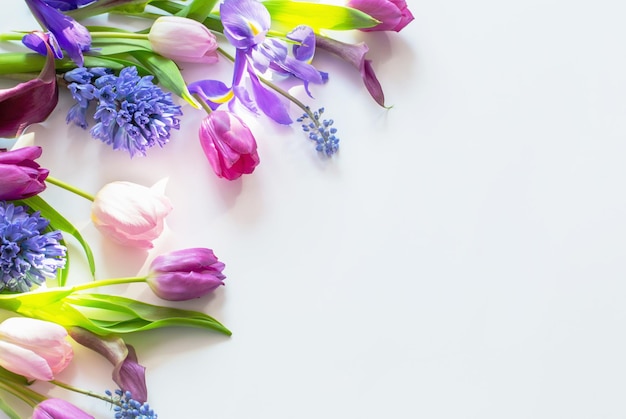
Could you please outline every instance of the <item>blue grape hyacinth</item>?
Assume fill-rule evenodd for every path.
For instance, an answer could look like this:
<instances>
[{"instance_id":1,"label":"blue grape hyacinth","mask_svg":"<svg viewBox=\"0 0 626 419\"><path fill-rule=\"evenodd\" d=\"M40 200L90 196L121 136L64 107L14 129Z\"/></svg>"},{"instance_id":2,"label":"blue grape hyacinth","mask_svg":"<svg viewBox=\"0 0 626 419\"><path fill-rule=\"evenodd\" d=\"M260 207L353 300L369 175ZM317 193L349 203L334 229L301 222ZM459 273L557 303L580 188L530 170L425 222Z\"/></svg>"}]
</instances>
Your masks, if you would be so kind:
<instances>
[{"instance_id":1,"label":"blue grape hyacinth","mask_svg":"<svg viewBox=\"0 0 626 419\"><path fill-rule=\"evenodd\" d=\"M113 404L114 416L115 419L157 419L158 415L150 407L147 402L142 403L132 398L132 395L130 391L123 391L120 389L115 389L115 395L109 390L105 391L106 395L110 397Z\"/></svg>"},{"instance_id":2,"label":"blue grape hyacinth","mask_svg":"<svg viewBox=\"0 0 626 419\"><path fill-rule=\"evenodd\" d=\"M137 153L145 155L147 149L156 145L163 146L169 141L171 129L179 129L179 117L182 113L180 106L174 104L171 94L165 92L152 82L153 76L139 76L135 66L123 68L117 77L109 68L77 68L64 74L64 79L69 83L68 87L77 103L71 107L66 119L68 123L72 122L83 128L87 128L86 112L91 102L96 102L94 117L96 123L90 130L91 135L116 149L127 150L132 158Z\"/></svg>"},{"instance_id":3,"label":"blue grape hyacinth","mask_svg":"<svg viewBox=\"0 0 626 419\"><path fill-rule=\"evenodd\" d=\"M24 206L0 201L0 291L19 292L28 292L34 284L41 285L47 278L55 278L57 270L65 266L66 247L61 245L62 235L60 231L48 231L49 221L36 212L29 214Z\"/></svg>"}]
</instances>

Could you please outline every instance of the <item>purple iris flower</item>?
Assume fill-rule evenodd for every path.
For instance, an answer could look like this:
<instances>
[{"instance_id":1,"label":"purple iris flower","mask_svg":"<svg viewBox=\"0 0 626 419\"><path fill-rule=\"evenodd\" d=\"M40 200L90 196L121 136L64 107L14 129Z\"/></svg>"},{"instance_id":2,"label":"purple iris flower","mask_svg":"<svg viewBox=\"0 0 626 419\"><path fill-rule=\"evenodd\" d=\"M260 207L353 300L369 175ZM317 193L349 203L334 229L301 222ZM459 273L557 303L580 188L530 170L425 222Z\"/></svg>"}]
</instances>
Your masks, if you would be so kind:
<instances>
[{"instance_id":1,"label":"purple iris flower","mask_svg":"<svg viewBox=\"0 0 626 419\"><path fill-rule=\"evenodd\" d=\"M79 67L84 65L83 52L88 51L91 46L91 35L87 29L72 18L64 14L43 0L25 0L29 8L38 22L51 33L58 44ZM78 3L78 1L70 2L71 3Z\"/></svg>"},{"instance_id":2,"label":"purple iris flower","mask_svg":"<svg viewBox=\"0 0 626 419\"><path fill-rule=\"evenodd\" d=\"M78 8L78 7L86 5L98 0L44 0L45 3L56 9L63 11L73 10Z\"/></svg>"},{"instance_id":3,"label":"purple iris flower","mask_svg":"<svg viewBox=\"0 0 626 419\"><path fill-rule=\"evenodd\" d=\"M327 79L327 74L319 71L309 63L314 50L315 38L312 29L302 26L288 34L287 38L297 42L290 56L287 42L274 38L266 38L271 22L270 14L264 5L256 0L225 0L220 7L220 15L224 29L223 34L236 49L232 87L228 87L224 83L214 80L203 80L190 84L188 90L199 95L214 109L223 103L230 102L234 97L249 110L256 113L258 108L269 117L281 124L290 124L292 121L287 111L287 107L277 94L263 86L257 74L263 74L269 69L279 73L292 75L303 81L307 94L309 83L323 84ZM252 88L252 98L242 84L243 77L247 72Z\"/></svg>"}]
</instances>

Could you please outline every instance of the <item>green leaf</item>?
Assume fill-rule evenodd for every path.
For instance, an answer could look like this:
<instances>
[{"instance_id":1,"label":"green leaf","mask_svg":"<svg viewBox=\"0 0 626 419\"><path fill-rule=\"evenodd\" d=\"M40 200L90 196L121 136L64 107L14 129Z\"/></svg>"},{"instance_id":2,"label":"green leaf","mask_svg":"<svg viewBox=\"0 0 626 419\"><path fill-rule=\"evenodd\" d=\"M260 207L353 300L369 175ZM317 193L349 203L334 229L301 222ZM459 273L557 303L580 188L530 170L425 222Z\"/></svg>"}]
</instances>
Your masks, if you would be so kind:
<instances>
[{"instance_id":1,"label":"green leaf","mask_svg":"<svg viewBox=\"0 0 626 419\"><path fill-rule=\"evenodd\" d=\"M153 52L143 51L134 51L129 53L153 73L158 80L159 84L185 100L199 110L200 106L190 93L179 69L173 61Z\"/></svg>"},{"instance_id":2,"label":"green leaf","mask_svg":"<svg viewBox=\"0 0 626 419\"><path fill-rule=\"evenodd\" d=\"M160 1L156 0L151 2L151 6L158 8L170 14L176 15L183 9L183 5L170 1ZM201 22L209 29L218 32L223 33L223 26L219 17L215 14L210 14Z\"/></svg>"},{"instance_id":3,"label":"green leaf","mask_svg":"<svg viewBox=\"0 0 626 419\"><path fill-rule=\"evenodd\" d=\"M100 309L112 312L128 314L132 313L135 318L116 320L112 321L106 318L98 319L90 318L93 324L105 330L109 333L128 333L170 326L190 326L211 329L227 335L231 335L230 331L217 320L206 314L201 312L154 305L123 297L104 294L79 294L66 297L67 302L73 305Z\"/></svg>"},{"instance_id":4,"label":"green leaf","mask_svg":"<svg viewBox=\"0 0 626 419\"><path fill-rule=\"evenodd\" d=\"M99 56L104 56L115 55L140 50L146 51L151 51L151 46L149 40L137 39L130 39L121 37L117 38L94 38L92 41L93 52Z\"/></svg>"},{"instance_id":5,"label":"green leaf","mask_svg":"<svg viewBox=\"0 0 626 419\"><path fill-rule=\"evenodd\" d=\"M176 16L186 17L197 21L202 22L208 17L217 2L216 0L192 0L192 2L176 13Z\"/></svg>"},{"instance_id":6,"label":"green leaf","mask_svg":"<svg viewBox=\"0 0 626 419\"><path fill-rule=\"evenodd\" d=\"M313 28L316 33L323 29L334 30L348 30L372 27L381 22L373 18L367 14L356 9L345 6L287 0L268 0L263 3L270 13L272 21L272 30L282 33L287 33L295 27L299 25L307 25Z\"/></svg>"},{"instance_id":7,"label":"green leaf","mask_svg":"<svg viewBox=\"0 0 626 419\"><path fill-rule=\"evenodd\" d=\"M9 404L5 402L5 400L0 398L0 410L1 410L6 414L9 419L19 419L22 417L14 411Z\"/></svg>"},{"instance_id":8,"label":"green leaf","mask_svg":"<svg viewBox=\"0 0 626 419\"><path fill-rule=\"evenodd\" d=\"M85 18L111 12L129 12L136 13L143 12L146 5L152 0L100 0L89 4L89 5L65 12L63 12L77 20L85 19Z\"/></svg>"},{"instance_id":9,"label":"green leaf","mask_svg":"<svg viewBox=\"0 0 626 419\"><path fill-rule=\"evenodd\" d=\"M90 247L76 228L57 211L42 198L39 195L30 197L21 201L26 205L36 211L40 211L41 216L50 220L50 226L67 233L73 236L80 244L82 246L86 256L91 274L95 276L95 261Z\"/></svg>"}]
</instances>

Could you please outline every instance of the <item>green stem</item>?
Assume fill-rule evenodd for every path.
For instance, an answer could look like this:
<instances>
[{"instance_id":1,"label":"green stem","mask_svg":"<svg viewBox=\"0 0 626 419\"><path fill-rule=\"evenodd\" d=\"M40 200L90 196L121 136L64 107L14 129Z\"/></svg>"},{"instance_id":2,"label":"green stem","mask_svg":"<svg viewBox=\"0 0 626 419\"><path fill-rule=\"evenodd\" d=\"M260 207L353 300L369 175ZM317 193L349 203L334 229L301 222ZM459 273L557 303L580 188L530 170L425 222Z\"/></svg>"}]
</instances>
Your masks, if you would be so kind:
<instances>
[{"instance_id":1,"label":"green stem","mask_svg":"<svg viewBox=\"0 0 626 419\"><path fill-rule=\"evenodd\" d=\"M102 395L89 390L81 389L65 383L55 380L48 381L57 386L74 392L92 397L114 404L116 404L115 400L107 396Z\"/></svg>"},{"instance_id":2,"label":"green stem","mask_svg":"<svg viewBox=\"0 0 626 419\"><path fill-rule=\"evenodd\" d=\"M24 37L24 33L0 33L0 41L7 41L20 40Z\"/></svg>"},{"instance_id":3,"label":"green stem","mask_svg":"<svg viewBox=\"0 0 626 419\"><path fill-rule=\"evenodd\" d=\"M110 279L98 280L90 282L77 285L70 287L75 291L79 291L103 286L107 286L123 284L142 282L146 281L147 277L126 277L124 278L114 278Z\"/></svg>"},{"instance_id":4,"label":"green stem","mask_svg":"<svg viewBox=\"0 0 626 419\"><path fill-rule=\"evenodd\" d=\"M98 38L102 39L107 38L116 38L133 39L137 39L148 40L148 34L137 33L131 32L120 32L114 31L116 32L90 32L92 39Z\"/></svg>"},{"instance_id":5,"label":"green stem","mask_svg":"<svg viewBox=\"0 0 626 419\"><path fill-rule=\"evenodd\" d=\"M46 178L46 182L53 184L66 190L76 194L80 196L93 202L95 198L94 196L84 191L66 183L58 179L49 176Z\"/></svg>"}]
</instances>

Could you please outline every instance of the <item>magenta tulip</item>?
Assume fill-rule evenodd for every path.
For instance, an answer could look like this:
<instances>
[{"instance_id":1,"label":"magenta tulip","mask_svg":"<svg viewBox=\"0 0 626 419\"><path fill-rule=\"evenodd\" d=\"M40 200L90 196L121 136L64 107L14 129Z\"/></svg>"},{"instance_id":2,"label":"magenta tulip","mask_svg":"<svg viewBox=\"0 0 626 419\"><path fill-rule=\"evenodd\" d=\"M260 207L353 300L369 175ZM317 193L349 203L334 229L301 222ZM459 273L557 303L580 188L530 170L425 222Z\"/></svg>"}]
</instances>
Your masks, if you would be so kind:
<instances>
[{"instance_id":1,"label":"magenta tulip","mask_svg":"<svg viewBox=\"0 0 626 419\"><path fill-rule=\"evenodd\" d=\"M206 26L199 22L191 19L175 16L162 16L155 20L148 35L148 38L154 51L163 56L171 59L177 62L210 63L217 62L218 58L217 51L218 45L216 37Z\"/></svg>"},{"instance_id":2,"label":"magenta tulip","mask_svg":"<svg viewBox=\"0 0 626 419\"><path fill-rule=\"evenodd\" d=\"M245 174L251 174L260 161L257 151L257 145L253 134L244 122L233 112L218 110L212 112L202 121L199 133L200 143L214 171L219 177L234 180Z\"/></svg>"},{"instance_id":3,"label":"magenta tulip","mask_svg":"<svg viewBox=\"0 0 626 419\"><path fill-rule=\"evenodd\" d=\"M66 338L68 334L63 327L55 323L26 317L11 317L0 323L0 366L10 371L28 378L48 381L54 379L55 375L65 369L72 359L73 355L72 347Z\"/></svg>"},{"instance_id":4,"label":"magenta tulip","mask_svg":"<svg viewBox=\"0 0 626 419\"><path fill-rule=\"evenodd\" d=\"M219 261L211 249L203 248L190 248L172 252L156 257L150 265L150 273L147 279L148 284L156 295L163 299L173 301L179 301L202 297L222 285L226 275L222 274L225 264Z\"/></svg>"},{"instance_id":5,"label":"magenta tulip","mask_svg":"<svg viewBox=\"0 0 626 419\"><path fill-rule=\"evenodd\" d=\"M0 153L0 200L12 200L23 199L37 194L43 191L46 187L45 180L50 172L42 167L34 160L41 156L42 148L37 146L30 146L10 151Z\"/></svg>"},{"instance_id":6,"label":"magenta tulip","mask_svg":"<svg viewBox=\"0 0 626 419\"><path fill-rule=\"evenodd\" d=\"M405 0L349 0L347 6L357 9L382 22L373 27L361 29L363 31L394 31L398 32L414 19L414 17L408 7Z\"/></svg>"},{"instance_id":7,"label":"magenta tulip","mask_svg":"<svg viewBox=\"0 0 626 419\"><path fill-rule=\"evenodd\" d=\"M85 412L74 405L62 399L55 398L51 398L45 400L37 405L35 407L33 412L32 419L95 419L93 416Z\"/></svg>"},{"instance_id":8,"label":"magenta tulip","mask_svg":"<svg viewBox=\"0 0 626 419\"><path fill-rule=\"evenodd\" d=\"M45 64L37 78L19 84L12 88L0 90L0 137L12 138L20 135L28 125L46 120L58 103L58 87L56 82L55 61L54 53L48 44L48 36L40 32L32 33L43 40L47 54Z\"/></svg>"}]
</instances>

